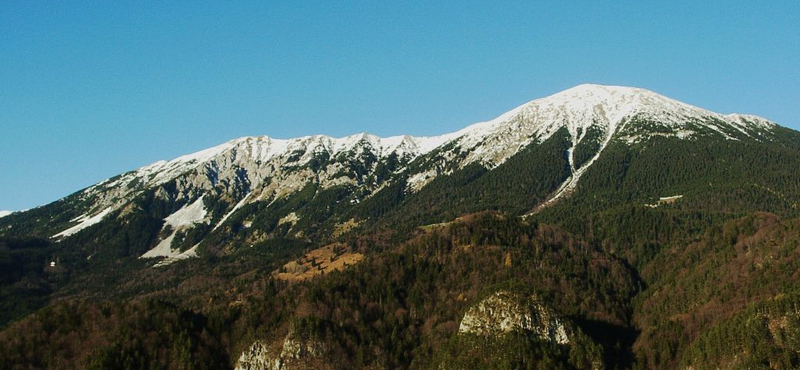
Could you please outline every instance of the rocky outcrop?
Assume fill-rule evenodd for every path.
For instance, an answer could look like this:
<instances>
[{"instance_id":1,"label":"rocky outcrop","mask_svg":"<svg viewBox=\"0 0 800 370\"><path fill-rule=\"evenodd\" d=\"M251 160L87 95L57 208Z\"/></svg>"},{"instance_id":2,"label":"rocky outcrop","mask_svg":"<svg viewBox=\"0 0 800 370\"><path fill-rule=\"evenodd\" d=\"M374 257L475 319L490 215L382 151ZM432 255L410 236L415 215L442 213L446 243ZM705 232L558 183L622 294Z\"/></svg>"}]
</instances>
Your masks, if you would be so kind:
<instances>
[{"instance_id":1,"label":"rocky outcrop","mask_svg":"<svg viewBox=\"0 0 800 370\"><path fill-rule=\"evenodd\" d=\"M236 365L235 370L257 370L278 369L276 361L277 360L276 356L272 353L264 342L257 340L246 350L240 355Z\"/></svg>"},{"instance_id":2,"label":"rocky outcrop","mask_svg":"<svg viewBox=\"0 0 800 370\"><path fill-rule=\"evenodd\" d=\"M293 328L283 341L282 346L270 346L265 342L257 340L246 350L240 356L236 365L235 370L284 370L314 368L319 368L313 362L322 358L327 351L325 344L317 338L299 335Z\"/></svg>"},{"instance_id":3,"label":"rocky outcrop","mask_svg":"<svg viewBox=\"0 0 800 370\"><path fill-rule=\"evenodd\" d=\"M561 344L570 344L570 338L569 331L565 325L565 320L545 305L535 296L530 296L504 291L498 291L469 308L462 319L459 329L460 334L474 334L484 336L497 336L516 331L533 333L543 340Z\"/></svg>"},{"instance_id":4,"label":"rocky outcrop","mask_svg":"<svg viewBox=\"0 0 800 370\"><path fill-rule=\"evenodd\" d=\"M503 288L479 300L466 310L457 332L443 348L433 366L438 369L465 369L532 368L562 368L590 370L600 370L604 368L602 347L585 334L575 323L559 314L536 295L525 293L527 289L521 286L516 288Z\"/></svg>"}]
</instances>

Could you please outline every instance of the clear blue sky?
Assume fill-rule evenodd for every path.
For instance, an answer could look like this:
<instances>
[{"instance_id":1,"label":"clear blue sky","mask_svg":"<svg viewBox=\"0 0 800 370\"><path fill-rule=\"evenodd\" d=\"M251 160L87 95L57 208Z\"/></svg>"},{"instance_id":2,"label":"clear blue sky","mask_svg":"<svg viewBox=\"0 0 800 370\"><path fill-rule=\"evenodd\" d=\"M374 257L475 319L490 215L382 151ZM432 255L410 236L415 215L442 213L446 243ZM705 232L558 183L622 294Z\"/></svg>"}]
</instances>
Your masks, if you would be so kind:
<instances>
[{"instance_id":1,"label":"clear blue sky","mask_svg":"<svg viewBox=\"0 0 800 370\"><path fill-rule=\"evenodd\" d=\"M296 1L178 2L115 1L97 2L7 0L0 3L0 209L19 210L47 203L111 176L162 159L169 159L243 136L266 135L282 138L322 133L339 137L364 131L383 136L402 134L433 135L457 130L473 122L489 119L522 103L586 82L644 87L688 103L724 113L754 113L800 130L800 1L586 1L455 2L425 1L302 2Z\"/></svg>"}]
</instances>

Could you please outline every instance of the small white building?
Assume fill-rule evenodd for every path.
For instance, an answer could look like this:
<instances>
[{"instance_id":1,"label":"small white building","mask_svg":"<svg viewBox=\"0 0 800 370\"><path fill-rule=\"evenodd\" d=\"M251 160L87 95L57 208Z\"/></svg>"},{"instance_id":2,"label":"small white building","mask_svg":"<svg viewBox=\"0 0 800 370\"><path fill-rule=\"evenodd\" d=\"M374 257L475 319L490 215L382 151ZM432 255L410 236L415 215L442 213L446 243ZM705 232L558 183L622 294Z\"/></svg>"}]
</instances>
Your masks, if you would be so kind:
<instances>
[{"instance_id":1,"label":"small white building","mask_svg":"<svg viewBox=\"0 0 800 370\"><path fill-rule=\"evenodd\" d=\"M50 267L54 267L56 266L56 262L55 261L51 261L50 263Z\"/></svg>"}]
</instances>

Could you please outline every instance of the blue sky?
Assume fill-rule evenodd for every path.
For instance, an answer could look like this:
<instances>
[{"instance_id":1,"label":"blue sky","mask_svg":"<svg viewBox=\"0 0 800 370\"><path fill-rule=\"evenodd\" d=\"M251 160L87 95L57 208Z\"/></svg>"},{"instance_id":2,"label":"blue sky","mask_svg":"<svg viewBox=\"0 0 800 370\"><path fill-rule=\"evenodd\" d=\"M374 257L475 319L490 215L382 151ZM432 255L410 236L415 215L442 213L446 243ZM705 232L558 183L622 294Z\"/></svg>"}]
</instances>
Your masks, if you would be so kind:
<instances>
[{"instance_id":1,"label":"blue sky","mask_svg":"<svg viewBox=\"0 0 800 370\"><path fill-rule=\"evenodd\" d=\"M284 138L321 133L339 137L364 131L383 136L402 134L431 135L454 131L474 122L489 119L520 104L585 82L643 87L697 106L724 113L736 112L760 115L797 130L800 124L800 1L692 1L688 2L594 1L447 2L422 1L286 2L260 1L216 2L93 2L10 0L0 2L0 209L18 210L48 203L106 178L161 159L169 159L243 136L262 135Z\"/></svg>"}]
</instances>

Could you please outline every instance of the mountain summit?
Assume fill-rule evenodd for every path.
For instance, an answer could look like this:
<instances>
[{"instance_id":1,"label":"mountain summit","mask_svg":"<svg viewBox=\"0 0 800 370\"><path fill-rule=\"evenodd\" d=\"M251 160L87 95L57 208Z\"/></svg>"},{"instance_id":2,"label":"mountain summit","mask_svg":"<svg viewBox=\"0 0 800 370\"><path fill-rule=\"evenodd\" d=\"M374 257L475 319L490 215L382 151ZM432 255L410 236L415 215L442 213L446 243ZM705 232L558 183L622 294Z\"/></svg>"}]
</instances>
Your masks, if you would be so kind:
<instances>
[{"instance_id":1,"label":"mountain summit","mask_svg":"<svg viewBox=\"0 0 800 370\"><path fill-rule=\"evenodd\" d=\"M636 128L626 125L636 121L650 122L660 127L660 133L685 137L695 134L714 131L727 138L735 138L741 135L749 136L776 125L771 121L755 116L735 114L722 115L674 100L645 89L628 87L583 84L550 96L526 103L490 121L472 125L454 135L460 143L470 146L496 136L495 142L501 142L500 137L510 138L516 135L534 137L542 142L561 128L567 128L574 145L580 142L591 128L600 129L608 140L615 134L629 135L625 139L635 140L640 137L635 136ZM656 133L652 130L643 134Z\"/></svg>"}]
</instances>

